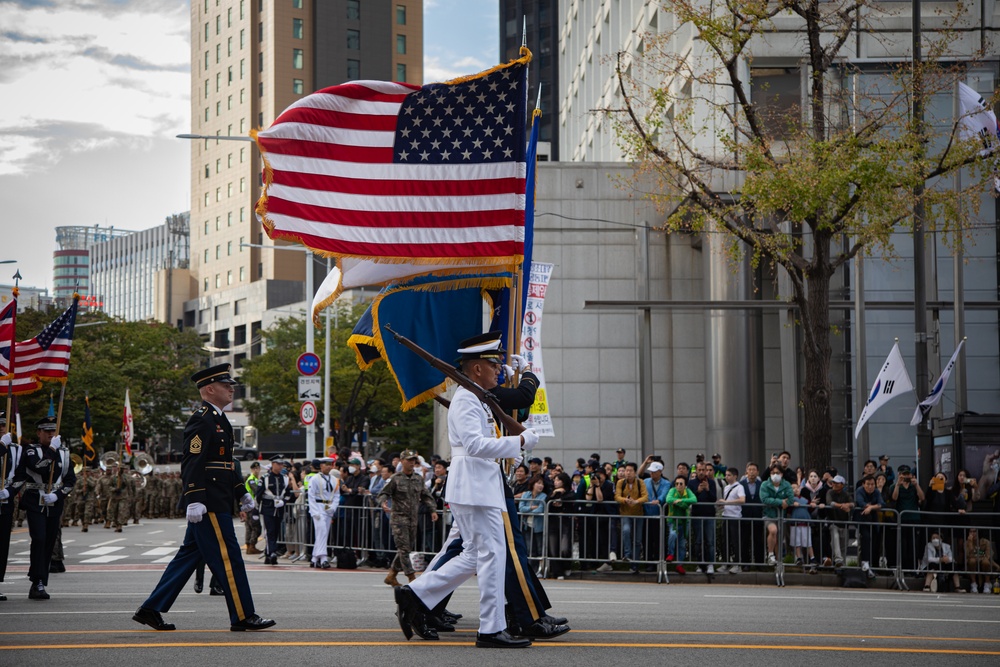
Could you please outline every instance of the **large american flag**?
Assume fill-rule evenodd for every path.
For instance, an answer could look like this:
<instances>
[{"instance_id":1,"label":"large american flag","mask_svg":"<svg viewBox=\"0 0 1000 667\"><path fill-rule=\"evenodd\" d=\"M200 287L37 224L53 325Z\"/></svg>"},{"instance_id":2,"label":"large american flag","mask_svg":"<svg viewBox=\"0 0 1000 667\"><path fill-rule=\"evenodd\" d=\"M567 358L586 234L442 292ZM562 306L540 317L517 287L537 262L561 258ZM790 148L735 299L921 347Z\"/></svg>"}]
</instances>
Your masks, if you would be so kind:
<instances>
[{"instance_id":1,"label":"large american flag","mask_svg":"<svg viewBox=\"0 0 1000 667\"><path fill-rule=\"evenodd\" d=\"M13 394L27 394L36 391L42 387L41 380L59 381L67 379L77 310L77 302L74 298L73 304L34 338L19 342L15 346L13 367L14 371ZM7 374L11 373L10 346L4 348L0 347L0 373Z\"/></svg>"},{"instance_id":2,"label":"large american flag","mask_svg":"<svg viewBox=\"0 0 1000 667\"><path fill-rule=\"evenodd\" d=\"M483 73L456 81L419 87L401 83L357 81L324 89L305 97L286 109L269 128L255 135L265 160L265 190L256 209L271 238L293 239L317 251L339 257L379 258L397 262L514 265L520 261L524 246L526 82L528 56Z\"/></svg>"}]
</instances>

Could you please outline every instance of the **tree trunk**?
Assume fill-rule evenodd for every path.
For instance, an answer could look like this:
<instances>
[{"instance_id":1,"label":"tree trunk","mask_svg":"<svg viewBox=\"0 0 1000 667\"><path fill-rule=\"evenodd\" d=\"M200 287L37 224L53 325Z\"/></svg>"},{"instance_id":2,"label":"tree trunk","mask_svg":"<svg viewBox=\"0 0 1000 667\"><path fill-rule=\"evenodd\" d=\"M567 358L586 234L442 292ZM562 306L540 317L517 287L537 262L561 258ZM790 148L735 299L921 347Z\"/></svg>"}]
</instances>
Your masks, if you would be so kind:
<instances>
[{"instance_id":1,"label":"tree trunk","mask_svg":"<svg viewBox=\"0 0 1000 667\"><path fill-rule=\"evenodd\" d=\"M813 266L806 276L807 301L799 306L807 311L802 318L803 327L808 327L803 346L804 368L804 380L801 396L803 408L803 435L804 465L806 469L814 468L820 471L831 465L832 431L830 365L831 351L829 313L830 283L832 275L829 259L830 238L826 235L814 235L815 251Z\"/></svg>"}]
</instances>

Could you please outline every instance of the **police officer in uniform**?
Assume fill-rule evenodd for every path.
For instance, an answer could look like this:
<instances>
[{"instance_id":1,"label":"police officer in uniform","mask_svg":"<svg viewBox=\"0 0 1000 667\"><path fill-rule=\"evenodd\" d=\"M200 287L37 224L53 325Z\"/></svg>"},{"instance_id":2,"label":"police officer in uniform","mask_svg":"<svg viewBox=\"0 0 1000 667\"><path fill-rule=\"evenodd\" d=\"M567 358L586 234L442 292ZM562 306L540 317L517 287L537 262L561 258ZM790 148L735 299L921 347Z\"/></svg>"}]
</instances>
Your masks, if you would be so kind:
<instances>
[{"instance_id":1,"label":"police officer in uniform","mask_svg":"<svg viewBox=\"0 0 1000 667\"><path fill-rule=\"evenodd\" d=\"M61 437L56 434L57 426L55 417L46 417L36 422L37 445L26 448L22 457L20 474L26 481L21 503L26 512L31 539L29 577L31 583L29 598L35 600L46 600L50 597L46 590L53 552L60 530L62 513L66 497L71 493L76 481L68 449L61 447Z\"/></svg>"},{"instance_id":2,"label":"police officer in uniform","mask_svg":"<svg viewBox=\"0 0 1000 667\"><path fill-rule=\"evenodd\" d=\"M22 448L14 442L12 436L8 433L6 415L0 411L0 480L2 480L0 492L0 584L4 581L9 552L10 538L15 508L15 499L24 480L15 476L22 457ZM0 601L5 601L7 597L0 592Z\"/></svg>"},{"instance_id":3,"label":"police officer in uniform","mask_svg":"<svg viewBox=\"0 0 1000 667\"><path fill-rule=\"evenodd\" d=\"M384 581L387 585L400 586L397 576L402 571L412 583L416 576L409 554L416 546L419 507L421 503L431 510L430 519L436 523L438 519L436 502L424 484L422 476L413 470L418 460L418 454L412 450L404 450L400 455L402 470L394 474L383 487L376 500L376 504L390 515L390 526L397 548L397 552Z\"/></svg>"},{"instance_id":4,"label":"police officer in uniform","mask_svg":"<svg viewBox=\"0 0 1000 667\"><path fill-rule=\"evenodd\" d=\"M250 511L254 500L245 492L244 481L237 471L233 458L233 429L222 409L233 401L235 380L231 377L231 364L222 364L195 373L191 378L196 384L203 400L202 405L189 419L184 432L184 451L181 468L184 492L182 498L188 522L183 544L165 570L157 586L132 617L134 621L161 631L175 630L175 626L163 620L161 613L168 611L203 558L213 574L223 581L232 631L261 630L275 625L275 621L262 618L255 613L240 546L235 534L232 515L234 502L240 495L240 511Z\"/></svg>"},{"instance_id":5,"label":"police officer in uniform","mask_svg":"<svg viewBox=\"0 0 1000 667\"><path fill-rule=\"evenodd\" d=\"M256 503L260 510L260 514L266 535L264 564L277 565L278 555L278 542L280 535L285 503L294 503L294 496L287 479L287 470L280 456L275 456L271 461L271 468L260 480L257 486L257 494Z\"/></svg>"}]
</instances>

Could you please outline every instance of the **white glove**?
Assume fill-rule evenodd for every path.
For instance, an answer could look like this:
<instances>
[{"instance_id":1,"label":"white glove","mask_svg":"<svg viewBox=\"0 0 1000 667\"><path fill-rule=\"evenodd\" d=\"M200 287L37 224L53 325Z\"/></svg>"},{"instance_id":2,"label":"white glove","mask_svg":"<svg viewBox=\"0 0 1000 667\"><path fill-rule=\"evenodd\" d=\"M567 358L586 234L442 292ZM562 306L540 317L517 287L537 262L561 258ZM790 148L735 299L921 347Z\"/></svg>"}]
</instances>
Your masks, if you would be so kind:
<instances>
[{"instance_id":1,"label":"white glove","mask_svg":"<svg viewBox=\"0 0 1000 667\"><path fill-rule=\"evenodd\" d=\"M8 446L12 444L12 438L10 433L5 433L0 439L0 444L3 444L4 446Z\"/></svg>"},{"instance_id":2,"label":"white glove","mask_svg":"<svg viewBox=\"0 0 1000 667\"><path fill-rule=\"evenodd\" d=\"M47 493L42 495L42 500L44 504L50 506L55 504L58 500L58 496L54 493Z\"/></svg>"},{"instance_id":3,"label":"white glove","mask_svg":"<svg viewBox=\"0 0 1000 667\"><path fill-rule=\"evenodd\" d=\"M505 380L513 380L514 376L514 370L510 365L503 365L504 376Z\"/></svg>"},{"instance_id":4,"label":"white glove","mask_svg":"<svg viewBox=\"0 0 1000 667\"><path fill-rule=\"evenodd\" d=\"M531 429L526 429L521 435L524 442L522 448L524 452L529 453L535 448L539 441L539 437L535 431Z\"/></svg>"},{"instance_id":5,"label":"white glove","mask_svg":"<svg viewBox=\"0 0 1000 667\"><path fill-rule=\"evenodd\" d=\"M509 357L510 363L514 370L518 372L522 372L530 369L529 365L527 361L523 356L514 354Z\"/></svg>"},{"instance_id":6,"label":"white glove","mask_svg":"<svg viewBox=\"0 0 1000 667\"><path fill-rule=\"evenodd\" d=\"M9 498L9 490L7 489L3 489L1 490L0 491L0 500L5 500Z\"/></svg>"},{"instance_id":7,"label":"white glove","mask_svg":"<svg viewBox=\"0 0 1000 667\"><path fill-rule=\"evenodd\" d=\"M255 506L254 501L252 497L249 493L245 493L242 498L240 502L240 510L243 512L249 512L253 510Z\"/></svg>"},{"instance_id":8,"label":"white glove","mask_svg":"<svg viewBox=\"0 0 1000 667\"><path fill-rule=\"evenodd\" d=\"M203 515L207 512L207 508L204 504L195 502L190 504L187 506L186 515L188 522L193 523L199 523L202 519Z\"/></svg>"},{"instance_id":9,"label":"white glove","mask_svg":"<svg viewBox=\"0 0 1000 667\"><path fill-rule=\"evenodd\" d=\"M275 499L273 502L275 508L278 509L282 508L285 504L284 500L279 499Z\"/></svg>"},{"instance_id":10,"label":"white glove","mask_svg":"<svg viewBox=\"0 0 1000 667\"><path fill-rule=\"evenodd\" d=\"M50 447L54 450L59 450L61 446L61 435L55 435L52 439L50 443Z\"/></svg>"},{"instance_id":11,"label":"white glove","mask_svg":"<svg viewBox=\"0 0 1000 667\"><path fill-rule=\"evenodd\" d=\"M525 457L521 454L517 455L519 456L514 457L513 462L513 468L515 469L520 466L523 462Z\"/></svg>"}]
</instances>

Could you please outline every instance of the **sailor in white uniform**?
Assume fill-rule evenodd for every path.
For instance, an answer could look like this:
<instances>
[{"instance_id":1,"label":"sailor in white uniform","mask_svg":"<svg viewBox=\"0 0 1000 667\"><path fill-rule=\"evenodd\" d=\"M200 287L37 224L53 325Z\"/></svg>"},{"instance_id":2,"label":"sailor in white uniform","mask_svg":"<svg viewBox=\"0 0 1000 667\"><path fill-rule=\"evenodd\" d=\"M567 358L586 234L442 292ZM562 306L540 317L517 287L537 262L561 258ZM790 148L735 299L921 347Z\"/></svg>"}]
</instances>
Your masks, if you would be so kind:
<instances>
[{"instance_id":1,"label":"sailor in white uniform","mask_svg":"<svg viewBox=\"0 0 1000 667\"><path fill-rule=\"evenodd\" d=\"M310 566L326 569L330 568L328 552L328 537L331 525L340 503L340 479L330 474L334 464L332 458L324 458L317 461L320 472L312 477L310 481L308 495L309 512L313 522L315 539Z\"/></svg>"},{"instance_id":2,"label":"sailor in white uniform","mask_svg":"<svg viewBox=\"0 0 1000 667\"><path fill-rule=\"evenodd\" d=\"M448 414L448 425L451 456L448 484L445 497L464 542L462 554L434 571L426 572L410 584L397 590L397 601L402 612L413 608L414 596L428 609L432 609L451 591L475 574L480 592L480 624L476 645L485 648L519 648L532 645L529 640L511 637L507 632L504 610L505 562L506 549L504 517L506 506L503 488L504 480L498 459L513 458L532 450L538 442L538 436L530 429L517 436L499 437L500 431L495 418L486 405L467 389L459 386L452 399ZM475 384L488 391L497 385L504 353L500 346L500 332L492 332L463 341L459 362L463 371ZM423 637L422 628L412 627ZM401 620L412 616L403 612Z\"/></svg>"}]
</instances>

